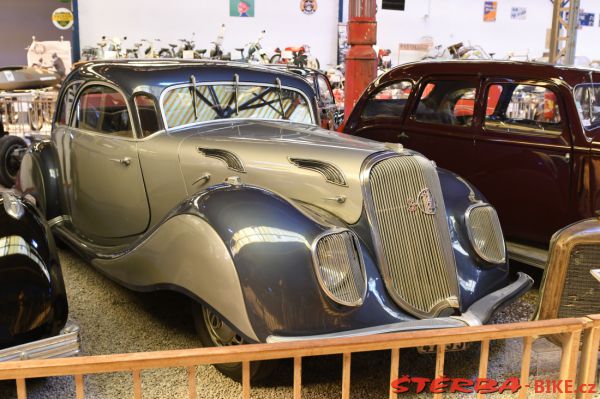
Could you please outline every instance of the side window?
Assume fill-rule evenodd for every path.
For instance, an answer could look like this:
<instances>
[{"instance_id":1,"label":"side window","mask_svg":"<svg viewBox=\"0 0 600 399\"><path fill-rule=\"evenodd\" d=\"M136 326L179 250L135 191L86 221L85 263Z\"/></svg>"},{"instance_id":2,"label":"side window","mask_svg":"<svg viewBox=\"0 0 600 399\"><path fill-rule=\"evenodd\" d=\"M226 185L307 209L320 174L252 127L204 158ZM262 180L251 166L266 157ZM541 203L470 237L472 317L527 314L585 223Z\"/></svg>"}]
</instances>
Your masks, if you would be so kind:
<instances>
[{"instance_id":1,"label":"side window","mask_svg":"<svg viewBox=\"0 0 600 399\"><path fill-rule=\"evenodd\" d=\"M133 137L131 123L125 98L119 93L113 89L105 86L89 86L84 90L79 97L76 110L75 123L75 127L94 132L123 137Z\"/></svg>"},{"instance_id":2,"label":"side window","mask_svg":"<svg viewBox=\"0 0 600 399\"><path fill-rule=\"evenodd\" d=\"M552 90L542 86L511 83L503 83L501 84L493 84L488 87L485 123L486 128L505 131L518 131L530 133L553 134L560 134L562 130L560 113L557 100L557 95Z\"/></svg>"},{"instance_id":3,"label":"side window","mask_svg":"<svg viewBox=\"0 0 600 399\"><path fill-rule=\"evenodd\" d=\"M152 97L146 94L138 94L134 96L134 102L136 106L139 117L141 128L142 137L146 137L158 131L160 128L156 103Z\"/></svg>"},{"instance_id":4,"label":"side window","mask_svg":"<svg viewBox=\"0 0 600 399\"><path fill-rule=\"evenodd\" d=\"M318 78L319 95L322 102L327 105L333 104L335 101L331 90L326 78L323 76L319 75Z\"/></svg>"},{"instance_id":5,"label":"side window","mask_svg":"<svg viewBox=\"0 0 600 399\"><path fill-rule=\"evenodd\" d=\"M72 108L75 97L75 95L81 84L82 83L74 83L70 85L65 91L60 105L59 115L57 123L61 125L67 125L68 121Z\"/></svg>"},{"instance_id":6,"label":"side window","mask_svg":"<svg viewBox=\"0 0 600 399\"><path fill-rule=\"evenodd\" d=\"M415 120L421 122L457 126L471 126L473 119L476 94L476 84L470 81L450 80L441 80L428 83L421 94L419 100L418 105L413 116Z\"/></svg>"},{"instance_id":7,"label":"side window","mask_svg":"<svg viewBox=\"0 0 600 399\"><path fill-rule=\"evenodd\" d=\"M407 81L401 81L383 87L373 94L371 96L367 101L363 109L361 117L366 119L380 117L401 117L404 111L405 106L413 87L411 82Z\"/></svg>"}]
</instances>

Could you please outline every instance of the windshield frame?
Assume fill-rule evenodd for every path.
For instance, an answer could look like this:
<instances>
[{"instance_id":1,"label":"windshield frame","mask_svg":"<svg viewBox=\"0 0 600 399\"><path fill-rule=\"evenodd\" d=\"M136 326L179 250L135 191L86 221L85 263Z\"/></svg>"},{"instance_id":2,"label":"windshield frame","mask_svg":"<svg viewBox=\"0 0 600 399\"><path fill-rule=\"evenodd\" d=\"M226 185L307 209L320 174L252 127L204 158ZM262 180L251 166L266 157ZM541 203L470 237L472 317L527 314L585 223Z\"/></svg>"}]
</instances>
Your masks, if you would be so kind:
<instances>
[{"instance_id":1,"label":"windshield frame","mask_svg":"<svg viewBox=\"0 0 600 399\"><path fill-rule=\"evenodd\" d=\"M176 126L169 126L164 108L164 100L167 94L171 91L182 88L188 88L192 86L191 82L173 85L169 86L162 91L159 98L159 106L165 132L167 131L177 130L193 126L201 126L207 124L219 122L229 121L233 122L238 121L259 121L282 122L304 124L311 126L318 126L319 120L315 112L315 105L303 91L297 88L290 86L266 83L252 82L238 82L232 81L209 81L197 82L195 87L225 85L235 87L236 85L240 87L244 86L259 87L279 88L295 92L301 96L306 102L307 106L310 110L310 114L312 123L308 124L301 122L283 119L235 117L224 119L217 119L205 121L194 122Z\"/></svg>"}]
</instances>

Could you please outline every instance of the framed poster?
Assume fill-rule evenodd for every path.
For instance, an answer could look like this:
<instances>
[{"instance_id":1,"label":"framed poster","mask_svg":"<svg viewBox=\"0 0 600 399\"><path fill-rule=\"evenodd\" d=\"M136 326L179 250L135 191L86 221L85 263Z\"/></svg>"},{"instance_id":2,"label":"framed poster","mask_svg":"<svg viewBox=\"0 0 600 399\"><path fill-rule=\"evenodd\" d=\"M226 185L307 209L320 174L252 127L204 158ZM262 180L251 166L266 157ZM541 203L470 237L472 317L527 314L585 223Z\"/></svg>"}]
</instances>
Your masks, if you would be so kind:
<instances>
[{"instance_id":1,"label":"framed poster","mask_svg":"<svg viewBox=\"0 0 600 399\"><path fill-rule=\"evenodd\" d=\"M595 13L588 13L581 11L579 15L579 21L580 27L585 26L594 26L595 24Z\"/></svg>"},{"instance_id":2,"label":"framed poster","mask_svg":"<svg viewBox=\"0 0 600 399\"><path fill-rule=\"evenodd\" d=\"M229 0L230 4L230 17L255 17L255 0Z\"/></svg>"},{"instance_id":3,"label":"framed poster","mask_svg":"<svg viewBox=\"0 0 600 399\"><path fill-rule=\"evenodd\" d=\"M484 22L494 22L496 21L497 11L497 1L485 1L484 4L484 11L483 18Z\"/></svg>"}]
</instances>

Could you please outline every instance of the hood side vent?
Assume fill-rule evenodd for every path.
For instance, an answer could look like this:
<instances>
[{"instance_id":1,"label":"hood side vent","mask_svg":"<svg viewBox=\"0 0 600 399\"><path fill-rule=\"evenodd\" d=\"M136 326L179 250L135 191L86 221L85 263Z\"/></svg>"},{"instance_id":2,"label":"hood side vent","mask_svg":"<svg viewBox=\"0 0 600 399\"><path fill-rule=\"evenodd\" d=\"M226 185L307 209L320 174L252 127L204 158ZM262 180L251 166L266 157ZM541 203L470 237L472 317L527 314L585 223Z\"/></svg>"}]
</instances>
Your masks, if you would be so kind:
<instances>
[{"instance_id":1,"label":"hood side vent","mask_svg":"<svg viewBox=\"0 0 600 399\"><path fill-rule=\"evenodd\" d=\"M235 154L229 151L221 149L214 149L198 147L197 150L205 156L210 158L214 158L222 161L226 163L229 169L242 173L246 173L245 167L239 157Z\"/></svg>"},{"instance_id":2,"label":"hood side vent","mask_svg":"<svg viewBox=\"0 0 600 399\"><path fill-rule=\"evenodd\" d=\"M346 187L348 186L347 182L343 173L338 167L329 163L317 160L297 158L289 158L289 161L296 166L300 168L311 170L322 174L327 182L333 184L341 186Z\"/></svg>"}]
</instances>

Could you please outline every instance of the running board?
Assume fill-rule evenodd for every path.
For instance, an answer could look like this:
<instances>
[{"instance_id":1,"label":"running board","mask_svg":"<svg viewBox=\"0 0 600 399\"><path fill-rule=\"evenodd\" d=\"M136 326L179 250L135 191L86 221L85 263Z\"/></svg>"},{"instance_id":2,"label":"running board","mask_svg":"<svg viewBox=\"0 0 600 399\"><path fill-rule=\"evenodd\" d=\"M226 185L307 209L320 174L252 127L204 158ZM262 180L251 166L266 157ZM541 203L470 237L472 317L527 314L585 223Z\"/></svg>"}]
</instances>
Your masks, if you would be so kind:
<instances>
[{"instance_id":1,"label":"running board","mask_svg":"<svg viewBox=\"0 0 600 399\"><path fill-rule=\"evenodd\" d=\"M546 250L517 243L507 242L506 244L508 253L510 259L516 261L533 266L538 268L545 269L547 264L548 256L548 251Z\"/></svg>"}]
</instances>

